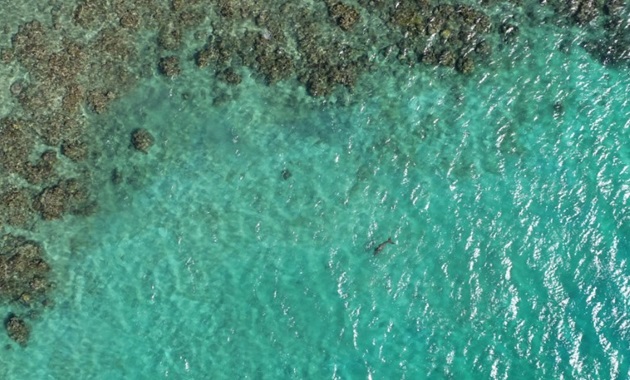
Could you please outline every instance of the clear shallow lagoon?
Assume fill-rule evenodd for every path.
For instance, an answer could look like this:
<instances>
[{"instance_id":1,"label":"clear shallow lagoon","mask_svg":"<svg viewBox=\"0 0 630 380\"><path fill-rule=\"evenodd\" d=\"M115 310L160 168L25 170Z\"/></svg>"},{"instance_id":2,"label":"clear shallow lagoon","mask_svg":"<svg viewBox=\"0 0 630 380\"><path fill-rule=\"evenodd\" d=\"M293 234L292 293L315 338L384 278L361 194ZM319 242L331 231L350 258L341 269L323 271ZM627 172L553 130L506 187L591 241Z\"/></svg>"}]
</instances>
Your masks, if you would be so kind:
<instances>
[{"instance_id":1,"label":"clear shallow lagoon","mask_svg":"<svg viewBox=\"0 0 630 380\"><path fill-rule=\"evenodd\" d=\"M551 36L508 53L489 68L470 77L409 71L365 77L362 90L369 94L331 105L293 96L290 83L268 88L246 79L230 102L211 107L213 85L200 70L170 82L159 77L143 84L95 123L104 146L100 160L99 213L86 219L71 219L41 227L58 278L57 305L33 324L33 338L26 349L6 350L0 359L0 378L116 379L443 378L627 378L630 374L628 342L630 338L630 223L629 72L604 69L577 47L567 54L556 51ZM128 132L140 126L151 131L158 142L146 156L127 147ZM391 236L396 243L373 257L374 246ZM110 184L109 175L115 166L123 172L123 185ZM293 175L282 179L285 168Z\"/></svg>"}]
</instances>

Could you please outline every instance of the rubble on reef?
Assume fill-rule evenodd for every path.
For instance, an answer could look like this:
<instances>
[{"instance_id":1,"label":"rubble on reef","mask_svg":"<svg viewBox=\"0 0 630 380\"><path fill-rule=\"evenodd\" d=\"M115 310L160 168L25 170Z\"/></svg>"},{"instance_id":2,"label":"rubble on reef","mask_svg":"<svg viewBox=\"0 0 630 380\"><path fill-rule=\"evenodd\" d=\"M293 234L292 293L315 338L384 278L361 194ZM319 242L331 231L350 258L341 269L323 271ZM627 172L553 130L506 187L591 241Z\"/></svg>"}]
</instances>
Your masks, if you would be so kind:
<instances>
[{"instance_id":1,"label":"rubble on reef","mask_svg":"<svg viewBox=\"0 0 630 380\"><path fill-rule=\"evenodd\" d=\"M431 0L318 0L308 3L280 0L260 1L240 0L125 0L109 1L78 0L75 5L62 5L13 27L6 26L5 40L0 39L0 63L20 75L5 82L5 92L17 106L8 114L0 117L0 227L29 231L38 221L63 218L66 214L84 215L92 212L96 206L90 194L93 160L98 154L88 121L93 114L107 114L112 102L119 100L142 78L160 75L175 78L193 64L220 82L217 86L238 86L247 75L270 86L282 81L291 81L312 97L326 97L341 92L352 94L363 73L377 69L387 71L392 66L442 67L434 72L470 76L493 61L493 52L521 43L524 23L540 24L534 11L520 13L509 11L517 1L507 0L505 10L497 13L498 0L486 0L476 3L452 1L447 3ZM555 15L557 25L597 30L599 38L585 41L581 46L606 65L630 65L630 24L626 0L544 0L539 5ZM22 248L2 243L0 283L0 297L5 301L33 304L44 298L48 287L45 253L39 244L25 241ZM146 154L155 142L153 136L145 128L131 132L131 146ZM10 336L19 343L28 329L22 320L16 317L6 323ZM221 92L212 96L208 106L218 105L233 98ZM110 180L115 185L123 183L123 170L113 169ZM287 180L292 174L286 168L281 176Z\"/></svg>"}]
</instances>

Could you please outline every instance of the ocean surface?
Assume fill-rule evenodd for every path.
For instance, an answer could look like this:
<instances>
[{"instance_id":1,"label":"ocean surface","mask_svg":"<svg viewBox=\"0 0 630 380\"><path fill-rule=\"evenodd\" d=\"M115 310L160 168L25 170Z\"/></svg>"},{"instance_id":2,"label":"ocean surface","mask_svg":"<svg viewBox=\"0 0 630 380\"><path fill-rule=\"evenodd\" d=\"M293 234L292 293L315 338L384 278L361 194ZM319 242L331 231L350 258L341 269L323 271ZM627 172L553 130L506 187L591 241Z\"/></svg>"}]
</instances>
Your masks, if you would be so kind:
<instances>
[{"instance_id":1,"label":"ocean surface","mask_svg":"<svg viewBox=\"0 0 630 380\"><path fill-rule=\"evenodd\" d=\"M312 100L291 81L268 87L247 75L222 104L215 101L217 84L204 70L191 69L175 80L157 77L146 80L102 115L93 117L94 135L102 144L95 181L100 207L93 216L47 223L39 229L55 272L57 304L32 323L32 338L27 347L7 349L0 356L0 379L630 379L630 103L630 72L602 66L578 46L550 29L523 30L516 47L495 51L494 61L467 77L445 69L393 67L364 75L354 94ZM140 127L150 130L157 142L146 155L129 148L129 132ZM375 247L390 237L394 241L375 256ZM115 168L124 179L118 186L109 179Z\"/></svg>"}]
</instances>

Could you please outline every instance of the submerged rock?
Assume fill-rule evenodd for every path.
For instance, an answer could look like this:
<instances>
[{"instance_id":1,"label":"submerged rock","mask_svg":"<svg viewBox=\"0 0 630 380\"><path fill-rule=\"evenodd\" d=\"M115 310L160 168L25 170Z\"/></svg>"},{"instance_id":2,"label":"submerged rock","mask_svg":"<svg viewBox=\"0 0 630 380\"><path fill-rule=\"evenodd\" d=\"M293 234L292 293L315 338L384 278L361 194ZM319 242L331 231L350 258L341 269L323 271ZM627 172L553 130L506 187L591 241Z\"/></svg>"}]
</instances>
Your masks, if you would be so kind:
<instances>
[{"instance_id":1,"label":"submerged rock","mask_svg":"<svg viewBox=\"0 0 630 380\"><path fill-rule=\"evenodd\" d=\"M181 72L179 60L176 56L167 56L169 57L164 57L160 59L158 66L160 73L164 75L172 78L179 75Z\"/></svg>"},{"instance_id":2,"label":"submerged rock","mask_svg":"<svg viewBox=\"0 0 630 380\"><path fill-rule=\"evenodd\" d=\"M63 155L76 162L85 160L88 155L88 150L87 145L84 141L76 140L74 141L64 141L61 147L61 152Z\"/></svg>"},{"instance_id":3,"label":"submerged rock","mask_svg":"<svg viewBox=\"0 0 630 380\"><path fill-rule=\"evenodd\" d=\"M5 322L5 327L10 338L19 344L23 346L27 344L30 334L30 329L24 320L11 313L7 318Z\"/></svg>"},{"instance_id":4,"label":"submerged rock","mask_svg":"<svg viewBox=\"0 0 630 380\"><path fill-rule=\"evenodd\" d=\"M57 184L46 188L35 198L34 205L35 209L39 212L44 220L49 220L61 218L65 213L80 214L88 214L93 211L94 205L89 201L88 192L84 185L75 179L60 180Z\"/></svg>"},{"instance_id":5,"label":"submerged rock","mask_svg":"<svg viewBox=\"0 0 630 380\"><path fill-rule=\"evenodd\" d=\"M358 11L353 7L340 2L333 4L329 5L328 9L331 16L335 21L340 28L345 31L349 31L360 19L360 15Z\"/></svg>"},{"instance_id":6,"label":"submerged rock","mask_svg":"<svg viewBox=\"0 0 630 380\"><path fill-rule=\"evenodd\" d=\"M241 83L242 79L242 78L234 69L230 67L216 74L218 79L231 85L237 85Z\"/></svg>"},{"instance_id":7,"label":"submerged rock","mask_svg":"<svg viewBox=\"0 0 630 380\"><path fill-rule=\"evenodd\" d=\"M145 129L141 128L133 131L131 137L131 141L134 148L144 153L148 153L148 151L154 143L154 137Z\"/></svg>"},{"instance_id":8,"label":"submerged rock","mask_svg":"<svg viewBox=\"0 0 630 380\"><path fill-rule=\"evenodd\" d=\"M281 173L283 179L286 180L287 180L292 177L292 174L290 170L288 169L283 169Z\"/></svg>"},{"instance_id":9,"label":"submerged rock","mask_svg":"<svg viewBox=\"0 0 630 380\"><path fill-rule=\"evenodd\" d=\"M36 303L42 303L46 298L46 294L51 285L48 279L50 268L43 258L44 252L40 245L36 242L25 239L24 237L8 234L0 237L0 299L7 300L13 302L18 301L32 306Z\"/></svg>"},{"instance_id":10,"label":"submerged rock","mask_svg":"<svg viewBox=\"0 0 630 380\"><path fill-rule=\"evenodd\" d=\"M118 168L114 168L111 173L111 180L114 185L119 185L123 182L124 176L123 178L123 174Z\"/></svg>"},{"instance_id":11,"label":"submerged rock","mask_svg":"<svg viewBox=\"0 0 630 380\"><path fill-rule=\"evenodd\" d=\"M24 188L20 189L10 189L0 195L0 220L2 220L10 225L21 227L26 225L32 218L32 214L31 201L27 189Z\"/></svg>"}]
</instances>

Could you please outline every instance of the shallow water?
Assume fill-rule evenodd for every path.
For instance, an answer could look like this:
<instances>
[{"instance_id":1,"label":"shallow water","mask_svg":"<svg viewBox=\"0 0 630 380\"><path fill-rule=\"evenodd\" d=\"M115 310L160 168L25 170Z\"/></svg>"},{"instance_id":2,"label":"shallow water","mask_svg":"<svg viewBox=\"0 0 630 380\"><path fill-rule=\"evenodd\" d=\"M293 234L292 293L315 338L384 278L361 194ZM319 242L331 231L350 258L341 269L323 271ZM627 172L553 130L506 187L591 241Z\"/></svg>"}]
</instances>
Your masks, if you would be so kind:
<instances>
[{"instance_id":1,"label":"shallow water","mask_svg":"<svg viewBox=\"0 0 630 380\"><path fill-rule=\"evenodd\" d=\"M628 356L630 291L629 171L629 72L603 68L579 48L562 53L555 49L561 37L523 33L525 44L468 78L443 71L400 69L395 73L377 72L363 78L362 95L327 103L294 94L291 82L267 88L247 77L228 103L211 107L213 83L197 70L173 81L157 78L149 80L94 122L103 145L100 164L99 212L86 219L68 219L42 227L57 277L57 305L34 323L29 347L7 350L0 359L0 377L10 379L41 378L114 379L201 378L522 378L629 378ZM158 141L147 156L131 150L126 142L129 132L139 126L150 130ZM122 171L125 182L118 187L107 180L114 167ZM374 246L390 237L396 242L374 257Z\"/></svg>"}]
</instances>

